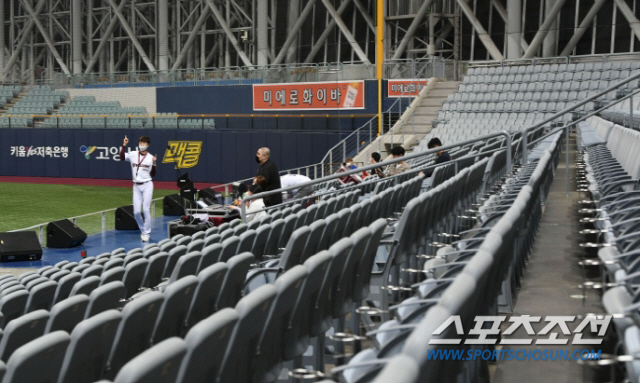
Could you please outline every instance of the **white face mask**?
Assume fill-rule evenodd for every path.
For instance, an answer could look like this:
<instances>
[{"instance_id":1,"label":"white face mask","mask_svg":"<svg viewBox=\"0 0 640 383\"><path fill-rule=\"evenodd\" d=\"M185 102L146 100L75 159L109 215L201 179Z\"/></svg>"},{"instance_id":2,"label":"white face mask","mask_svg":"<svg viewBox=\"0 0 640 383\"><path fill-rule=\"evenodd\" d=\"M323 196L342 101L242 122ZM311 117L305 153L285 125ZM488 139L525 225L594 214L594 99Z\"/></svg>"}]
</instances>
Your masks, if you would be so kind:
<instances>
[{"instance_id":1,"label":"white face mask","mask_svg":"<svg viewBox=\"0 0 640 383\"><path fill-rule=\"evenodd\" d=\"M145 146L141 145L140 147L139 145L139 150L142 151L146 151L148 148L148 146Z\"/></svg>"}]
</instances>

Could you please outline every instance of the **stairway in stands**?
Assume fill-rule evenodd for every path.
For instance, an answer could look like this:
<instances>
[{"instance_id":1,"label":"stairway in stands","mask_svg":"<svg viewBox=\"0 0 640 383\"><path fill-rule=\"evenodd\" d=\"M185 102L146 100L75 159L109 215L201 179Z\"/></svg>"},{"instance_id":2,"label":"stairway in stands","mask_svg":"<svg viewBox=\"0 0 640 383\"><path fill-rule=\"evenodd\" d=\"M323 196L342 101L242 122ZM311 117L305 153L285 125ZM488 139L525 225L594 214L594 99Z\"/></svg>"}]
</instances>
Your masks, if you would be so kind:
<instances>
[{"instance_id":1,"label":"stairway in stands","mask_svg":"<svg viewBox=\"0 0 640 383\"><path fill-rule=\"evenodd\" d=\"M409 131L415 131L415 136L418 141L422 139L425 135L431 131L432 127L432 121L436 119L437 113L441 108L443 103L451 93L455 92L460 82L446 81L443 82L439 81L434 86L420 101L419 105L416 107L414 120L410 124Z\"/></svg>"},{"instance_id":2,"label":"stairway in stands","mask_svg":"<svg viewBox=\"0 0 640 383\"><path fill-rule=\"evenodd\" d=\"M27 89L23 89L23 90L18 96L13 98L9 103L5 104L5 108L0 108L0 117L4 117L9 109L12 107L28 94L28 90Z\"/></svg>"},{"instance_id":3,"label":"stairway in stands","mask_svg":"<svg viewBox=\"0 0 640 383\"><path fill-rule=\"evenodd\" d=\"M392 129L388 132L374 141L366 148L359 153L353 160L357 163L367 163L371 153L375 151L380 152L383 159L387 158L389 150L394 146L401 145L409 152L418 144L423 137L431 131L432 127L432 121L436 119L438 111L442 108L442 103L446 101L448 96L457 90L459 82L447 81L441 81L432 77L430 86L426 87L415 100L416 104L414 109L413 103L395 123Z\"/></svg>"}]
</instances>

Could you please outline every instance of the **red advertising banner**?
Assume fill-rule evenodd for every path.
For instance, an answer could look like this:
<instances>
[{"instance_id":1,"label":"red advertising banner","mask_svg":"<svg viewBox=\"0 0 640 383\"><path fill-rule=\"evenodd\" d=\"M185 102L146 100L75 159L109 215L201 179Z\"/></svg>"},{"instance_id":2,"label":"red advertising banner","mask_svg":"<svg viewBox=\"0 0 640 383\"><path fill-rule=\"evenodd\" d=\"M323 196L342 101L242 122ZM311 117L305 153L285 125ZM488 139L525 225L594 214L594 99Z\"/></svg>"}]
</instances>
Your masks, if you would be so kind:
<instances>
[{"instance_id":1,"label":"red advertising banner","mask_svg":"<svg viewBox=\"0 0 640 383\"><path fill-rule=\"evenodd\" d=\"M388 97L392 98L405 97L414 97L418 96L419 92L428 84L428 80L424 79L401 79L399 80L388 80Z\"/></svg>"},{"instance_id":2,"label":"red advertising banner","mask_svg":"<svg viewBox=\"0 0 640 383\"><path fill-rule=\"evenodd\" d=\"M253 84L253 106L255 111L298 110L341 110L364 109L365 81L342 81L336 82L291 83L281 84Z\"/></svg>"}]
</instances>

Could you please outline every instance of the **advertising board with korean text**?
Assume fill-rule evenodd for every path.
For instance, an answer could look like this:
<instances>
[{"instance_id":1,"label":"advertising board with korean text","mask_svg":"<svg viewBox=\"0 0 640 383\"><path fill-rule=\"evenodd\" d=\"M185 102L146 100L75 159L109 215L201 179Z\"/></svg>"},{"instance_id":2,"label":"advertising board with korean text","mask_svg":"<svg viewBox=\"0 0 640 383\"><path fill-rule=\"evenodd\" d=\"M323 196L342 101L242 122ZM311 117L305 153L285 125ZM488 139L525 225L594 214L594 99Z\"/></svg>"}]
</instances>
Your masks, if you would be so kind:
<instances>
[{"instance_id":1,"label":"advertising board with korean text","mask_svg":"<svg viewBox=\"0 0 640 383\"><path fill-rule=\"evenodd\" d=\"M334 82L293 83L285 84L253 84L253 111L279 111L322 110L357 110L365 108L365 81L339 81Z\"/></svg>"}]
</instances>

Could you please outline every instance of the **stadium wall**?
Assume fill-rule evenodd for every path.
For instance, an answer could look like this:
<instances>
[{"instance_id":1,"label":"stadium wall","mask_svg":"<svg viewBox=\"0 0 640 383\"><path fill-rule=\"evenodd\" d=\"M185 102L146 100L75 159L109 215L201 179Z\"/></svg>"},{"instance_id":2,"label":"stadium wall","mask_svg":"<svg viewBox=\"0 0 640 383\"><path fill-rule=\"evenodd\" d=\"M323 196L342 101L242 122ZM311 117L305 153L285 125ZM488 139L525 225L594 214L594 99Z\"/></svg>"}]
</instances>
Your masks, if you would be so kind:
<instances>
[{"instance_id":1,"label":"stadium wall","mask_svg":"<svg viewBox=\"0 0 640 383\"><path fill-rule=\"evenodd\" d=\"M119 149L126 134L132 140L130 148L136 146L137 138L144 134L150 136L152 142L150 152L158 157L158 170L155 180L170 181L176 178L175 163L163 163L170 155L166 149L169 141L180 141L184 145L196 143L201 145L196 157L183 156L182 149L178 149L180 159L195 162L194 166L180 170L188 173L193 181L219 183L249 178L255 175L258 167L255 161L255 152L259 147L268 146L272 151L272 158L280 169L288 169L318 163L330 148L347 134L336 132L304 132L256 130L252 131L235 131L213 130L206 131L186 130L157 130L119 129L115 130L73 129L2 129L0 133L2 148L0 152L0 176L26 176L106 179L131 179L130 167L118 161Z\"/></svg>"},{"instance_id":2,"label":"stadium wall","mask_svg":"<svg viewBox=\"0 0 640 383\"><path fill-rule=\"evenodd\" d=\"M227 115L249 115L255 113L270 115L274 117L216 117L216 129L267 129L290 130L322 130L345 131L355 130L365 124L377 110L378 85L376 80L366 80L365 87L364 109L350 110L312 110L278 111L269 112L263 111L254 111L252 85L219 86L175 87L157 88L157 113L173 113L196 117L203 114ZM396 100L387 98L385 92L382 106L385 110ZM301 114L306 115L315 115L316 117L300 117ZM288 115L297 115L297 117L285 117ZM386 90L386 80L382 86Z\"/></svg>"},{"instance_id":3,"label":"stadium wall","mask_svg":"<svg viewBox=\"0 0 640 383\"><path fill-rule=\"evenodd\" d=\"M144 106L149 114L155 114L157 105L156 88L108 88L106 89L69 89L68 92L71 97L82 96L94 96L97 102L112 101L119 101L122 107Z\"/></svg>"}]
</instances>

